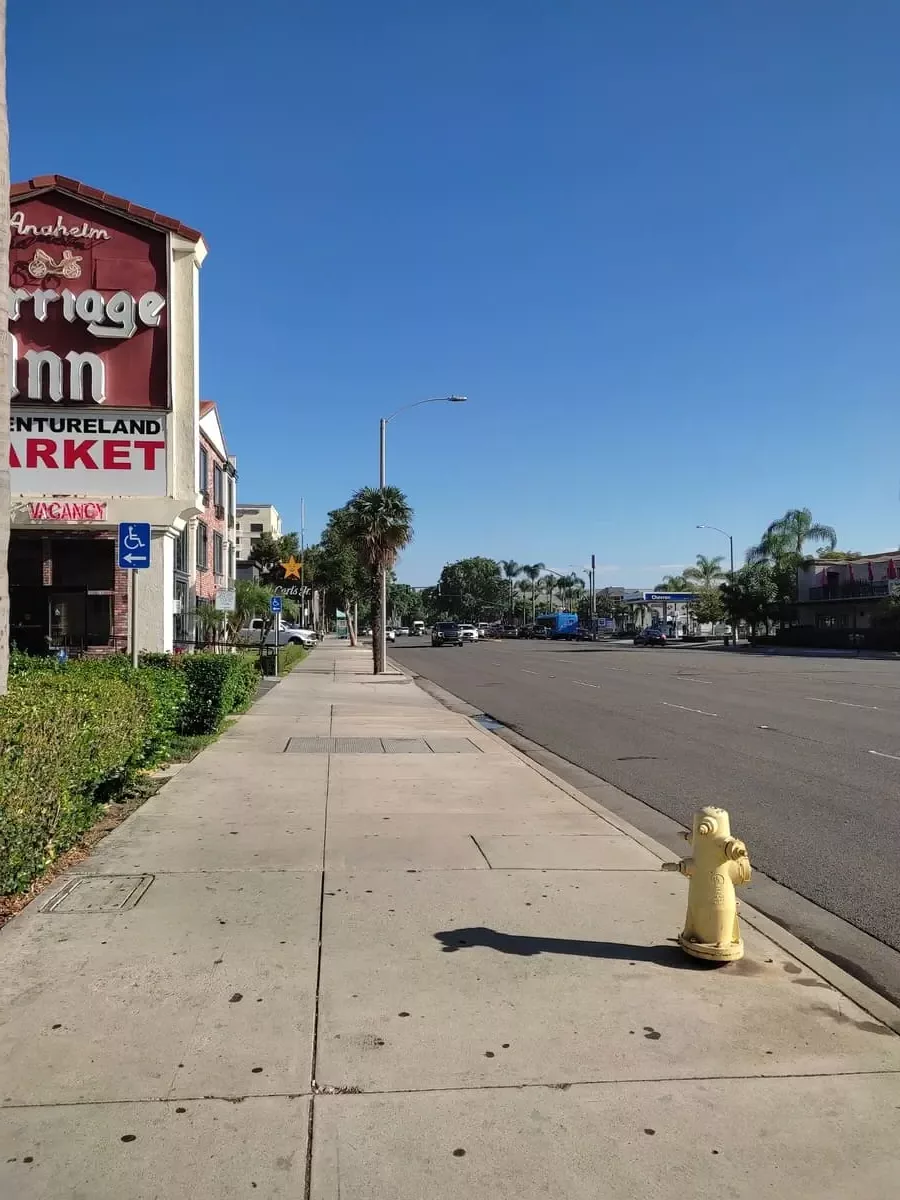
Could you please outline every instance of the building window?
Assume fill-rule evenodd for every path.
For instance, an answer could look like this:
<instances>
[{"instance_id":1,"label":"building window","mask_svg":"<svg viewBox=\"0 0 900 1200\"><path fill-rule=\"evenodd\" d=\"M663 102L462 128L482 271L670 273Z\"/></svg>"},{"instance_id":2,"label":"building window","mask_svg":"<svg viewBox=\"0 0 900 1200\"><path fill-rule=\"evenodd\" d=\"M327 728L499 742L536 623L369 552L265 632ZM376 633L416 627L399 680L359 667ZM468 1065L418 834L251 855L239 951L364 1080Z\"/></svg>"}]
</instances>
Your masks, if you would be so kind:
<instances>
[{"instance_id":1,"label":"building window","mask_svg":"<svg viewBox=\"0 0 900 1200\"><path fill-rule=\"evenodd\" d=\"M209 486L209 462L208 453L206 447L201 444L199 452L199 490L206 496L208 496Z\"/></svg>"},{"instance_id":2,"label":"building window","mask_svg":"<svg viewBox=\"0 0 900 1200\"><path fill-rule=\"evenodd\" d=\"M222 469L218 464L214 464L213 471L213 499L215 506L224 507L225 501L224 476Z\"/></svg>"},{"instance_id":3,"label":"building window","mask_svg":"<svg viewBox=\"0 0 900 1200\"><path fill-rule=\"evenodd\" d=\"M179 573L188 574L188 552L189 539L188 528L186 525L175 540L174 570Z\"/></svg>"},{"instance_id":4,"label":"building window","mask_svg":"<svg viewBox=\"0 0 900 1200\"><path fill-rule=\"evenodd\" d=\"M206 570L208 567L208 530L205 522L199 521L197 527L196 564L198 570Z\"/></svg>"},{"instance_id":5,"label":"building window","mask_svg":"<svg viewBox=\"0 0 900 1200\"><path fill-rule=\"evenodd\" d=\"M264 532L263 523L250 523L250 532L253 533L261 534Z\"/></svg>"},{"instance_id":6,"label":"building window","mask_svg":"<svg viewBox=\"0 0 900 1200\"><path fill-rule=\"evenodd\" d=\"M213 537L213 570L216 575L224 575L224 543L222 535L218 532L214 532Z\"/></svg>"},{"instance_id":7,"label":"building window","mask_svg":"<svg viewBox=\"0 0 900 1200\"><path fill-rule=\"evenodd\" d=\"M182 646L190 639L190 621L188 585L186 581L176 580L174 591L174 641L177 646Z\"/></svg>"}]
</instances>

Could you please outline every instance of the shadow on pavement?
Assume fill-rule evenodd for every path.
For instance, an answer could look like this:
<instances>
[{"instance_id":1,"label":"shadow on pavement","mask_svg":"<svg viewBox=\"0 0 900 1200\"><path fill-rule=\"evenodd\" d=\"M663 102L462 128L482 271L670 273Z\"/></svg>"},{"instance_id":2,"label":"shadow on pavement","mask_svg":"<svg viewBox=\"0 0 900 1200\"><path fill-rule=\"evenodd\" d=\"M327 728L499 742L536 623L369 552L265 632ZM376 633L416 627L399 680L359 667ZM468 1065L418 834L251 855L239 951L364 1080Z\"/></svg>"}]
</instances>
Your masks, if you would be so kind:
<instances>
[{"instance_id":1,"label":"shadow on pavement","mask_svg":"<svg viewBox=\"0 0 900 1200\"><path fill-rule=\"evenodd\" d=\"M677 945L650 946L606 941L594 941L509 934L481 926L438 932L433 935L447 954L461 949L480 946L508 954L523 956L532 956L545 953L650 963L675 969L702 970L714 969L721 965L688 958Z\"/></svg>"}]
</instances>

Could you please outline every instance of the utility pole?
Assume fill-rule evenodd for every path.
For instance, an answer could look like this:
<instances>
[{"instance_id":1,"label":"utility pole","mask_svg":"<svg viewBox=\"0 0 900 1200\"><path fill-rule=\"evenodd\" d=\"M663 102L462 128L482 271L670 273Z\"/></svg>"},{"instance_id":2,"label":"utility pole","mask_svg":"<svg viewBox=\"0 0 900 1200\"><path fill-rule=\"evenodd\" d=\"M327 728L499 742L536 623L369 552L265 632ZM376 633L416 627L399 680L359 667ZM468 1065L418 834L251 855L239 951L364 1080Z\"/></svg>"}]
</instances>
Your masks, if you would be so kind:
<instances>
[{"instance_id":1,"label":"utility pole","mask_svg":"<svg viewBox=\"0 0 900 1200\"><path fill-rule=\"evenodd\" d=\"M10 219L9 136L6 88L6 0L0 0L0 284L0 399L0 695L7 693L10 623L8 560L11 506L9 465L10 401L8 326L8 308Z\"/></svg>"},{"instance_id":2,"label":"utility pole","mask_svg":"<svg viewBox=\"0 0 900 1200\"><path fill-rule=\"evenodd\" d=\"M596 557L592 552L591 558L590 587L591 632L595 633L596 611Z\"/></svg>"}]
</instances>

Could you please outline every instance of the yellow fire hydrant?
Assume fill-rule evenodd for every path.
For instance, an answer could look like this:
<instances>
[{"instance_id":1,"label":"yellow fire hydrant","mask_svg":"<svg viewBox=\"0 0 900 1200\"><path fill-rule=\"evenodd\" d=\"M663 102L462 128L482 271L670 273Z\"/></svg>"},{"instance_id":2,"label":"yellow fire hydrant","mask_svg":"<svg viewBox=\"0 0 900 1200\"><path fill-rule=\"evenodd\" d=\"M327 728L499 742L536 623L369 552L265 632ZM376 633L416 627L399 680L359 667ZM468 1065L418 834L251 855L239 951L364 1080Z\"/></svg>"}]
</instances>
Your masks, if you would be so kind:
<instances>
[{"instance_id":1,"label":"yellow fire hydrant","mask_svg":"<svg viewBox=\"0 0 900 1200\"><path fill-rule=\"evenodd\" d=\"M742 959L744 951L737 914L736 886L748 883L751 877L751 867L745 843L731 836L729 813L718 807L705 807L694 814L692 832L682 834L692 845L692 856L677 862L662 863L662 870L679 872L689 879L688 905L685 926L679 937L680 946L689 955L709 961L727 962Z\"/></svg>"}]
</instances>

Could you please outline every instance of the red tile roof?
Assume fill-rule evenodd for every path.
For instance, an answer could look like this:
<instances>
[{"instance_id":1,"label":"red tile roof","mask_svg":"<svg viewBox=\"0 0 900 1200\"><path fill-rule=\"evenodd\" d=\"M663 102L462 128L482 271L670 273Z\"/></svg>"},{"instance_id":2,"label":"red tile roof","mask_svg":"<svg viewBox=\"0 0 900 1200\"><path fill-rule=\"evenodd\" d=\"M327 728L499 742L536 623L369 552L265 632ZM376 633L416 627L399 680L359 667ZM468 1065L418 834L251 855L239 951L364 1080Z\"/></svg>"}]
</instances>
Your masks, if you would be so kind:
<instances>
[{"instance_id":1,"label":"red tile roof","mask_svg":"<svg viewBox=\"0 0 900 1200\"><path fill-rule=\"evenodd\" d=\"M208 400L200 400L200 415L203 416L216 408L215 402Z\"/></svg>"},{"instance_id":2,"label":"red tile roof","mask_svg":"<svg viewBox=\"0 0 900 1200\"><path fill-rule=\"evenodd\" d=\"M175 233L194 242L202 241L202 233L172 218L62 175L51 174L38 176L28 181L13 183L10 188L10 197L12 201L37 193L51 189L59 190L109 208L117 210L164 231Z\"/></svg>"}]
</instances>

